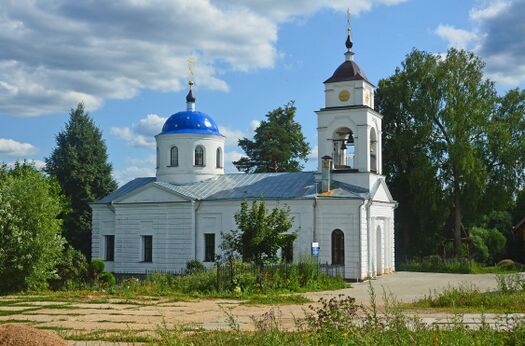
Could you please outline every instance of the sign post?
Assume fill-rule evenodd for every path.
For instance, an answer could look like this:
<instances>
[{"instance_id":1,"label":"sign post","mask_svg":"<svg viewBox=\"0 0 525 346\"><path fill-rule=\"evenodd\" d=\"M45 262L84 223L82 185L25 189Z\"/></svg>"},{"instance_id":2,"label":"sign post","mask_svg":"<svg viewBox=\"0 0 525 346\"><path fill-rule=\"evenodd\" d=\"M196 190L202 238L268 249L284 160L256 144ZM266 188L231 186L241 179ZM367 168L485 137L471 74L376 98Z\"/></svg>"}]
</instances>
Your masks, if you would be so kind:
<instances>
[{"instance_id":1,"label":"sign post","mask_svg":"<svg viewBox=\"0 0 525 346\"><path fill-rule=\"evenodd\" d=\"M318 242L312 242L311 245L311 252L312 256L317 257L319 256L319 253L320 247Z\"/></svg>"},{"instance_id":2,"label":"sign post","mask_svg":"<svg viewBox=\"0 0 525 346\"><path fill-rule=\"evenodd\" d=\"M311 245L311 255L316 258L317 269L319 272L319 255L320 247L318 242L312 242Z\"/></svg>"}]
</instances>

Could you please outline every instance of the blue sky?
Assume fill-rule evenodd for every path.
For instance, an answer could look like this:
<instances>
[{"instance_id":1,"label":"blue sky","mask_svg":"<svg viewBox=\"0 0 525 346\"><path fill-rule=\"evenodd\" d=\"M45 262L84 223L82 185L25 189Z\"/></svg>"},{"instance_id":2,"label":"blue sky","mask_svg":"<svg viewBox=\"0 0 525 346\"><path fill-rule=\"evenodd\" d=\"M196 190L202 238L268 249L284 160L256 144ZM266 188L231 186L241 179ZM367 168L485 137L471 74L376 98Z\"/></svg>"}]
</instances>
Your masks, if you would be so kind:
<instances>
[{"instance_id":1,"label":"blue sky","mask_svg":"<svg viewBox=\"0 0 525 346\"><path fill-rule=\"evenodd\" d=\"M252 135L254 126L271 110L292 100L296 101L297 117L314 152L317 140L315 111L323 106L323 83L343 60L347 7L353 12L352 25L355 59L373 83L392 74L413 47L441 54L451 46L473 50L487 62L486 75L495 81L499 92L525 85L525 0L346 0L218 0L101 1L75 2L63 0L41 2L0 0L0 90L0 160L9 163L23 159L34 160L39 167L55 145L55 136L64 126L70 109L82 100L103 133L116 179L121 183L138 176L154 175L154 134L158 132L165 118L185 108L188 55L194 56L197 108L213 117L227 136L226 158L228 171L235 171L230 162L243 154L236 144L238 138ZM315 156L305 166L311 171L315 166Z\"/></svg>"}]
</instances>

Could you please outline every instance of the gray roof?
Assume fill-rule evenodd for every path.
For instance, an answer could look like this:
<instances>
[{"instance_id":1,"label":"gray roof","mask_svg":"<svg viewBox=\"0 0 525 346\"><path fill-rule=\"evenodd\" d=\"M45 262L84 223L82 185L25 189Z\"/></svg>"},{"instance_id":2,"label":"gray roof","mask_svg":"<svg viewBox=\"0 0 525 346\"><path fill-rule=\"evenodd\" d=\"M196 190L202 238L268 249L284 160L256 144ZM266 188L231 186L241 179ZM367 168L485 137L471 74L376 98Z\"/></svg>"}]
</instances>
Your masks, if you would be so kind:
<instances>
[{"instance_id":1,"label":"gray roof","mask_svg":"<svg viewBox=\"0 0 525 346\"><path fill-rule=\"evenodd\" d=\"M283 200L321 198L365 198L369 191L356 186L333 181L331 193L318 195L314 172L291 172L289 173L268 173L246 174L242 173L230 174L225 174L215 178L200 182L186 185L177 185L156 180L156 178L136 178L95 203L110 203L132 192L149 184L153 184L176 193L192 200L234 200L258 198L262 196L266 199L279 199Z\"/></svg>"}]
</instances>

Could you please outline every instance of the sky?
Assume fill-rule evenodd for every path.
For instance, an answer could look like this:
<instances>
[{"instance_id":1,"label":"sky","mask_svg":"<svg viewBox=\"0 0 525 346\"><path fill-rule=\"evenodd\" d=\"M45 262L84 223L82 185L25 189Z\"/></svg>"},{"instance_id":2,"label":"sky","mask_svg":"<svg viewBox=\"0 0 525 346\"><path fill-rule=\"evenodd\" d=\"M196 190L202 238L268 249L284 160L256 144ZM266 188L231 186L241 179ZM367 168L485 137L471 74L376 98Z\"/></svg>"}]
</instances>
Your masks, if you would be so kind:
<instances>
[{"instance_id":1,"label":"sky","mask_svg":"<svg viewBox=\"0 0 525 346\"><path fill-rule=\"evenodd\" d=\"M324 106L323 83L344 60L346 32L346 10L350 8L355 59L372 83L389 77L413 48L443 54L450 46L472 50L486 62L485 76L495 81L499 94L525 84L525 0L176 0L91 0L79 1L57 0L0 0L0 163L28 159L41 169L56 143L55 135L63 129L70 109L82 101L103 134L115 178L121 184L136 177L155 175L155 136L169 115L185 109L188 75L187 57L192 56L197 110L207 113L219 124L221 132L226 136L225 165L227 173L237 171L231 163L244 154L237 144L239 138L252 137L253 131L268 112L293 100L297 108L297 117L313 152L304 169L313 171L316 166L316 111Z\"/></svg>"}]
</instances>

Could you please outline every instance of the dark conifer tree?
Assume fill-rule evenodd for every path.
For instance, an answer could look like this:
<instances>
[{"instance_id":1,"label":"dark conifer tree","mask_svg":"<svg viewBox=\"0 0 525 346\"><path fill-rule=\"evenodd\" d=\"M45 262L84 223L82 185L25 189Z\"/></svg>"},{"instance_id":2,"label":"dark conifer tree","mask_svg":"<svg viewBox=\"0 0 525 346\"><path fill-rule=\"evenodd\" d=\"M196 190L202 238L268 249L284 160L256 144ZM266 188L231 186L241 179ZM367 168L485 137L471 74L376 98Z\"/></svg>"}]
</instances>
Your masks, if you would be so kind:
<instances>
[{"instance_id":1,"label":"dark conifer tree","mask_svg":"<svg viewBox=\"0 0 525 346\"><path fill-rule=\"evenodd\" d=\"M108 157L105 143L102 138L102 134L84 108L81 102L76 109L71 109L69 120L66 124L65 129L56 136L56 145L50 157L46 159L46 172L57 179L64 194L70 202L70 210L64 219L63 234L70 244L81 251L89 260L91 252L91 210L88 203L99 199L116 189L117 184L111 175L112 167L107 161Z\"/></svg>"},{"instance_id":2,"label":"dark conifer tree","mask_svg":"<svg viewBox=\"0 0 525 346\"><path fill-rule=\"evenodd\" d=\"M239 171L250 173L273 172L285 172L300 171L303 167L300 161L306 161L310 151L309 146L301 130L301 125L294 120L296 109L292 100L283 107L279 107L266 114L267 120L261 122L255 132L254 139L252 140L245 138L239 140L239 145L248 156L244 157L233 163Z\"/></svg>"}]
</instances>

